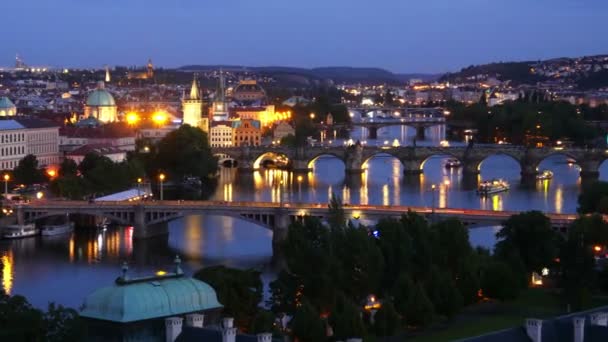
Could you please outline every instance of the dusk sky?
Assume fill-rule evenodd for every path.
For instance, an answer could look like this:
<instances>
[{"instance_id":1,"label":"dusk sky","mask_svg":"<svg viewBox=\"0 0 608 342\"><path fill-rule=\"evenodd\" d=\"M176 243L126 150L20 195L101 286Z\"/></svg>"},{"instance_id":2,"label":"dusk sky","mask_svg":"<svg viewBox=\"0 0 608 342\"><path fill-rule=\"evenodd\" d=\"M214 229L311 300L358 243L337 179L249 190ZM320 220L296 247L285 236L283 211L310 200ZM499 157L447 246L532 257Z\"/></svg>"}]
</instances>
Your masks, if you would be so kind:
<instances>
[{"instance_id":1,"label":"dusk sky","mask_svg":"<svg viewBox=\"0 0 608 342\"><path fill-rule=\"evenodd\" d=\"M496 61L529 60L608 53L608 1L603 0L354 0L33 0L1 0L0 49L0 66L14 66L15 53L19 53L28 64L75 67L100 67L104 65L142 65L151 57L155 65L169 67L191 64L233 64L255 66L275 65L307 67L326 66L352 66L381 67L396 72L437 72L454 71L468 65Z\"/></svg>"}]
</instances>

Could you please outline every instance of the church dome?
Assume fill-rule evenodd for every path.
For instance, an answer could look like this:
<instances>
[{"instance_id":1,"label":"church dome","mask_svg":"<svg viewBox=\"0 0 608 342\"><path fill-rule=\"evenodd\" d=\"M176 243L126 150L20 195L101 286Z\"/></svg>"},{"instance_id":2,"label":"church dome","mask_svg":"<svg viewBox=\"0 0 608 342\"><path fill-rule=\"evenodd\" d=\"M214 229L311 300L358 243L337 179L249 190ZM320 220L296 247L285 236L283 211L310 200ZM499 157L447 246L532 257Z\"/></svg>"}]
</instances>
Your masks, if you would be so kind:
<instances>
[{"instance_id":1,"label":"church dome","mask_svg":"<svg viewBox=\"0 0 608 342\"><path fill-rule=\"evenodd\" d=\"M122 281L119 277L113 286L101 288L86 297L81 314L84 317L108 321L124 323L160 318L191 313L220 308L223 306L218 302L215 290L208 284L192 278L174 274L168 276L144 278Z\"/></svg>"},{"instance_id":2,"label":"church dome","mask_svg":"<svg viewBox=\"0 0 608 342\"><path fill-rule=\"evenodd\" d=\"M259 85L256 83L242 83L237 86L234 90L234 94L249 92L254 92L265 93L264 89Z\"/></svg>"},{"instance_id":3,"label":"church dome","mask_svg":"<svg viewBox=\"0 0 608 342\"><path fill-rule=\"evenodd\" d=\"M116 106L116 103L113 97L107 90L103 89L97 89L92 92L89 95L86 102L86 105L92 107L105 107Z\"/></svg>"},{"instance_id":4,"label":"church dome","mask_svg":"<svg viewBox=\"0 0 608 342\"><path fill-rule=\"evenodd\" d=\"M16 107L12 101L7 97L0 97L0 116L12 116L16 115Z\"/></svg>"}]
</instances>

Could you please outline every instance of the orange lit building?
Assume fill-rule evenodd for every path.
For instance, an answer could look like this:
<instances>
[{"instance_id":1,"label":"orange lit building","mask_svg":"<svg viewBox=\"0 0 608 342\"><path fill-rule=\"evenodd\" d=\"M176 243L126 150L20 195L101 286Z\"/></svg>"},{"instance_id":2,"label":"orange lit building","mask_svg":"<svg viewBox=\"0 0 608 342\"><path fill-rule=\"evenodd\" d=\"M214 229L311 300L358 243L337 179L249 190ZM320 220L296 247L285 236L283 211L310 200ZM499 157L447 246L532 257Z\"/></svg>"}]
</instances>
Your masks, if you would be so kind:
<instances>
[{"instance_id":1,"label":"orange lit building","mask_svg":"<svg viewBox=\"0 0 608 342\"><path fill-rule=\"evenodd\" d=\"M136 72L136 71L127 73L127 77L129 79L136 79L145 80L152 79L154 76L154 67L151 60L150 58L147 63L145 71L141 72Z\"/></svg>"},{"instance_id":2,"label":"orange lit building","mask_svg":"<svg viewBox=\"0 0 608 342\"><path fill-rule=\"evenodd\" d=\"M260 121L256 120L245 119L243 120L237 120L232 122L233 134L233 146L237 147L245 145L255 146L259 146L261 143L261 133L262 133Z\"/></svg>"}]
</instances>

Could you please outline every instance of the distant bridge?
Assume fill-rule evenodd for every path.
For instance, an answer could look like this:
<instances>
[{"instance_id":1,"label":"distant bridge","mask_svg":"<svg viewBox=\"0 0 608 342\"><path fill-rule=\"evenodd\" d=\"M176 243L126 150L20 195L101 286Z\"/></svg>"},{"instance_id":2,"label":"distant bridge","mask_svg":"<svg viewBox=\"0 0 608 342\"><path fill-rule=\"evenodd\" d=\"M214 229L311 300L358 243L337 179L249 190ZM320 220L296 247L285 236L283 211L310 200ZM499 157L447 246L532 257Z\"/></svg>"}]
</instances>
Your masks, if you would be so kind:
<instances>
[{"instance_id":1,"label":"distant bridge","mask_svg":"<svg viewBox=\"0 0 608 342\"><path fill-rule=\"evenodd\" d=\"M337 128L364 127L368 130L368 139L377 139L377 133L378 129L384 127L401 125L415 127L417 138L421 140L425 139L425 129L433 126L446 124L446 120L443 108L418 108L396 107L354 107L352 106L347 108L352 118L351 123L345 124L335 124L331 126L323 126L323 128ZM354 112L360 113L360 118L355 117Z\"/></svg>"},{"instance_id":2,"label":"distant bridge","mask_svg":"<svg viewBox=\"0 0 608 342\"><path fill-rule=\"evenodd\" d=\"M599 168L602 162L608 158L607 150L601 149L557 148L530 148L512 145L475 145L464 147L427 147L421 146L393 147L389 146L377 147L354 145L352 146L313 146L294 148L279 146L235 147L213 148L213 152L224 160L231 158L236 162L239 169L245 171L251 171L260 169L263 160L279 156L288 159L294 172L308 172L312 170L315 161L322 156L332 156L342 161L345 166L345 172L349 174L359 174L365 171L366 163L372 158L379 155L389 155L401 161L405 174L419 174L423 172L424 163L433 156L445 156L459 160L462 164L463 173L471 175L479 174L481 163L489 157L497 155L505 155L510 157L520 165L522 177L534 177L538 172L539 164L545 159L555 155L562 155L571 159L581 167L581 178L595 178L599 176Z\"/></svg>"},{"instance_id":3,"label":"distant bridge","mask_svg":"<svg viewBox=\"0 0 608 342\"><path fill-rule=\"evenodd\" d=\"M15 206L13 210L19 223L23 224L48 217L79 214L106 218L119 224L134 226L134 238L148 238L158 233L153 227L187 215L198 214L229 216L250 221L273 231L273 246L285 239L289 224L306 216L312 216L324 219L328 217L329 211L327 204L317 203L232 202L208 201L154 201L132 202L100 202L90 203L86 201L45 201L40 200ZM409 211L418 213L432 220L459 219L468 227L490 226L499 225L513 215L520 213L516 211L500 211L419 207L409 206L351 205L344 205L344 212L350 220L377 220L388 217L399 217ZM564 229L574 221L578 216L567 214L547 214L556 229Z\"/></svg>"}]
</instances>

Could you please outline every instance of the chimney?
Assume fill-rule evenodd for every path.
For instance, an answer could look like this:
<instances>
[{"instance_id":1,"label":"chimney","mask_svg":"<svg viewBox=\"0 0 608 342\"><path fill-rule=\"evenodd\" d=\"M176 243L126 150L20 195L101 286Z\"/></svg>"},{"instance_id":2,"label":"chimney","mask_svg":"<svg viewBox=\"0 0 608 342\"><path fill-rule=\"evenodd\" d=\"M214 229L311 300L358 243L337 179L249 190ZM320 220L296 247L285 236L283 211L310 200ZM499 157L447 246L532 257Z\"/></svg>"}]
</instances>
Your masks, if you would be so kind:
<instances>
[{"instance_id":1,"label":"chimney","mask_svg":"<svg viewBox=\"0 0 608 342\"><path fill-rule=\"evenodd\" d=\"M272 334L270 333L260 333L262 334L257 334L257 342L271 342L272 340Z\"/></svg>"},{"instance_id":2,"label":"chimney","mask_svg":"<svg viewBox=\"0 0 608 342\"><path fill-rule=\"evenodd\" d=\"M574 342L584 342L585 319L585 318L586 317L576 317L573 319L574 331Z\"/></svg>"},{"instance_id":3,"label":"chimney","mask_svg":"<svg viewBox=\"0 0 608 342\"><path fill-rule=\"evenodd\" d=\"M222 342L235 342L236 340L237 329L233 327L233 323L234 319L232 318L224 318L223 321L222 338Z\"/></svg>"},{"instance_id":4,"label":"chimney","mask_svg":"<svg viewBox=\"0 0 608 342\"><path fill-rule=\"evenodd\" d=\"M598 312L590 315L590 324L599 326L608 327L608 313L604 312Z\"/></svg>"},{"instance_id":5,"label":"chimney","mask_svg":"<svg viewBox=\"0 0 608 342\"><path fill-rule=\"evenodd\" d=\"M532 341L533 342L541 342L542 322L542 320L536 319L527 319L526 322L526 332L528 336Z\"/></svg>"},{"instance_id":6,"label":"chimney","mask_svg":"<svg viewBox=\"0 0 608 342\"><path fill-rule=\"evenodd\" d=\"M174 342L179 335L181 334L182 330L182 325L183 319L179 317L170 317L165 319L166 338L166 342Z\"/></svg>"},{"instance_id":7,"label":"chimney","mask_svg":"<svg viewBox=\"0 0 608 342\"><path fill-rule=\"evenodd\" d=\"M203 328L204 322L204 315L202 314L188 314L190 315L186 315L186 325L189 327Z\"/></svg>"}]
</instances>

